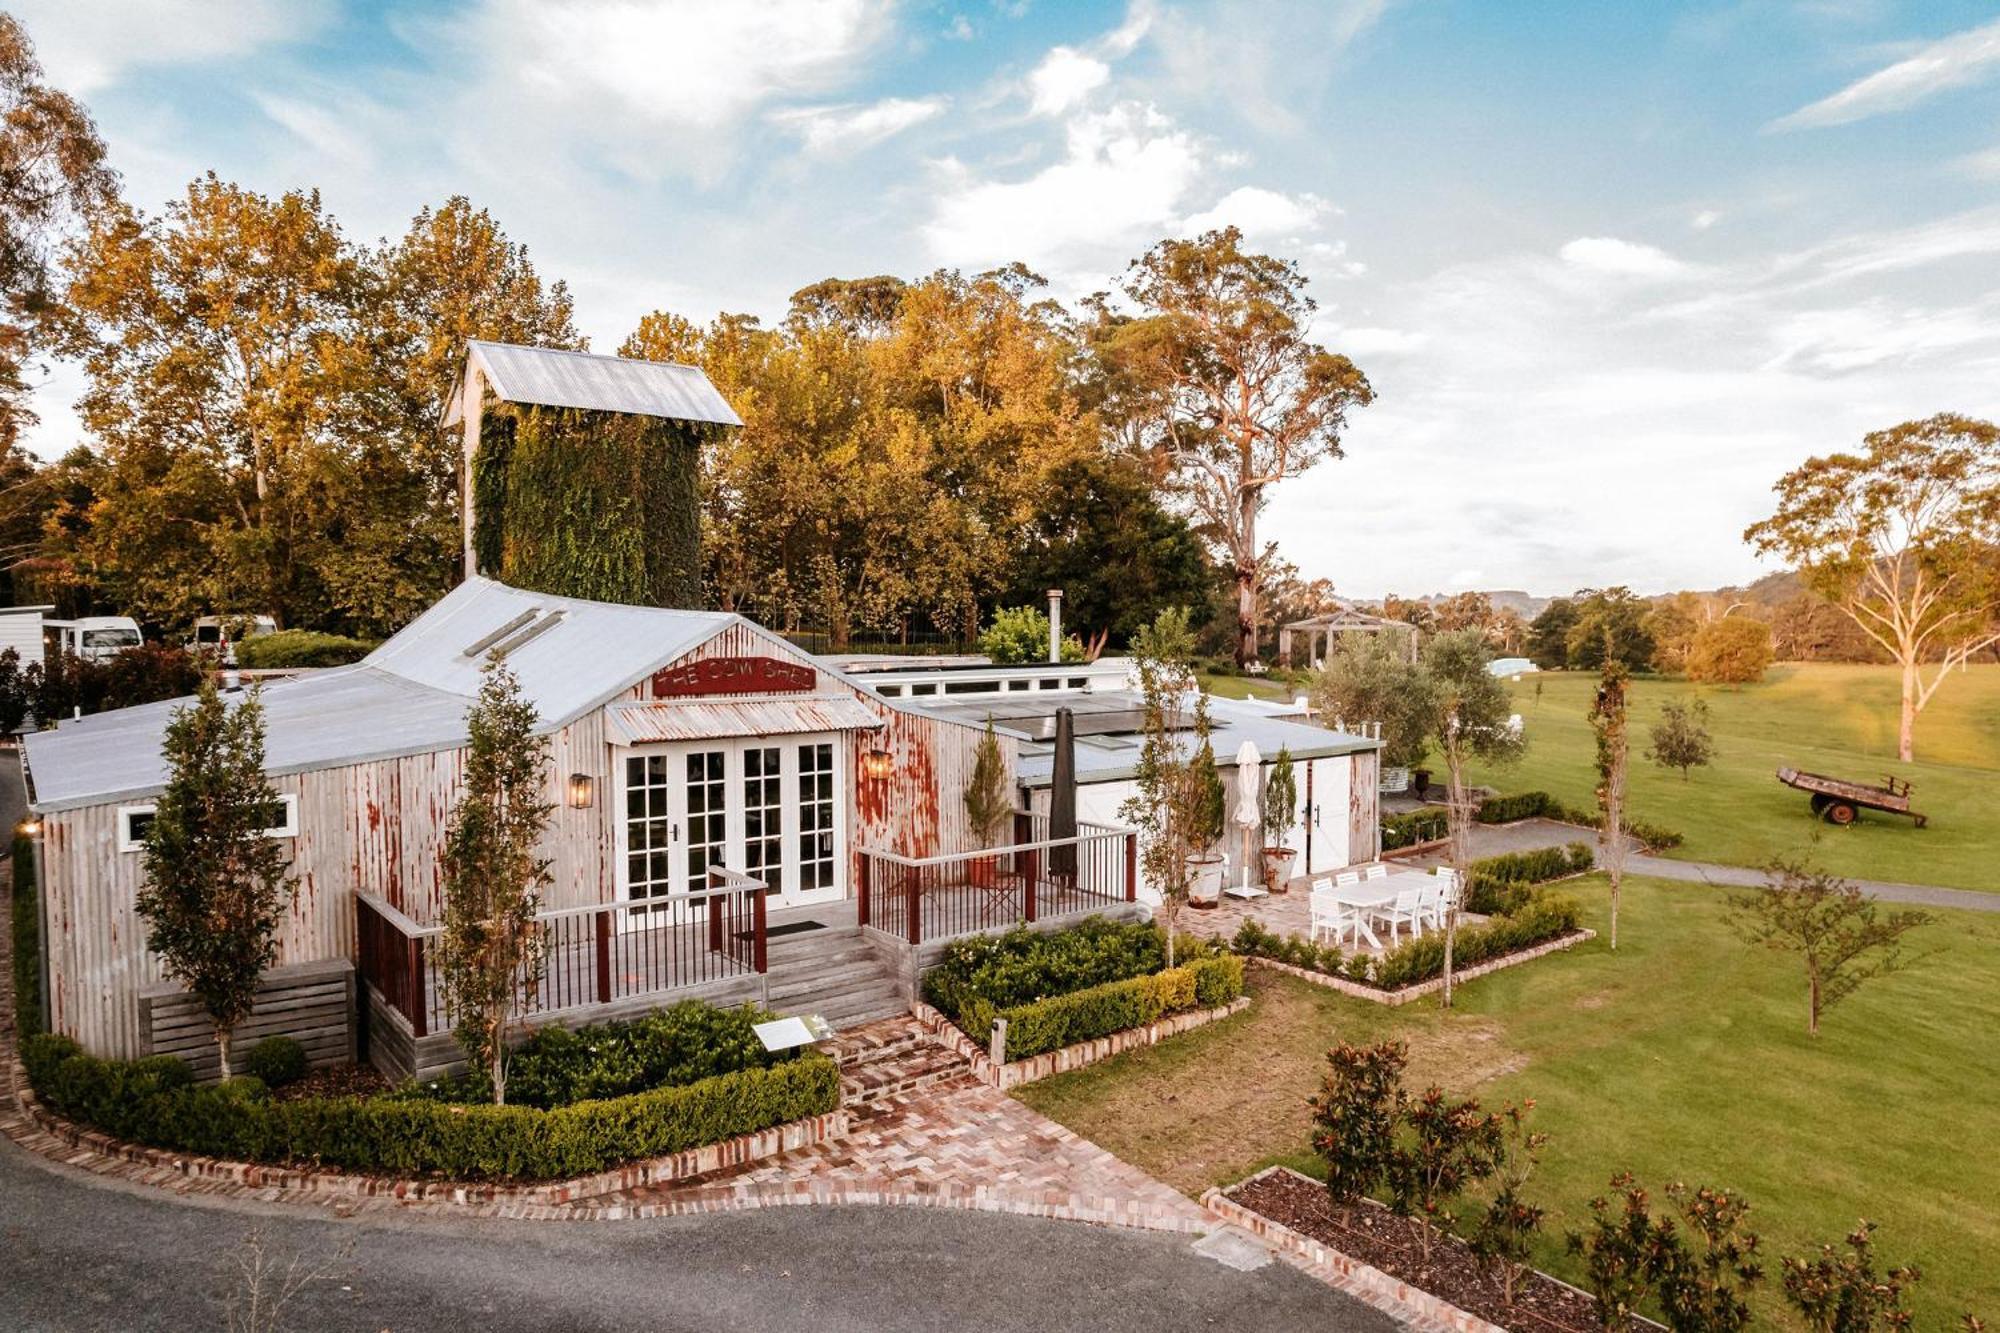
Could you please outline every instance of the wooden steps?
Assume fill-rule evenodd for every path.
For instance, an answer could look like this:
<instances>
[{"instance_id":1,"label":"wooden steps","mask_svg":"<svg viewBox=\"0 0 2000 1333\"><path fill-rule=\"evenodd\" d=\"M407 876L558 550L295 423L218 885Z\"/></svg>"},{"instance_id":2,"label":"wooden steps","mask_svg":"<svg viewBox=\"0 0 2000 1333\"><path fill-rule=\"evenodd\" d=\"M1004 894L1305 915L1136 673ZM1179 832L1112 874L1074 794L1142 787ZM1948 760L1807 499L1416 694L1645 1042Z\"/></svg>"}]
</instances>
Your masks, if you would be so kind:
<instances>
[{"instance_id":1,"label":"wooden steps","mask_svg":"<svg viewBox=\"0 0 2000 1333\"><path fill-rule=\"evenodd\" d=\"M766 1005L784 1015L817 1014L838 1029L908 1012L894 975L855 926L845 926L782 937L767 945Z\"/></svg>"}]
</instances>

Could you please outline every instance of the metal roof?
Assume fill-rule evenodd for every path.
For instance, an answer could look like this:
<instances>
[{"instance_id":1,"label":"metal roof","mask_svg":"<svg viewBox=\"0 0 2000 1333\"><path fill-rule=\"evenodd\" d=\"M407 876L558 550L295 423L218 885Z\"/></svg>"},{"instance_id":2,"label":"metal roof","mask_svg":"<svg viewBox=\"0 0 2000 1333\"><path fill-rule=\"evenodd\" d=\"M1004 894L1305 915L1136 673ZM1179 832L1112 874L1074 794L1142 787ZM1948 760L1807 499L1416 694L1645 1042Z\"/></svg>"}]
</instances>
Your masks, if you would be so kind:
<instances>
[{"instance_id":1,"label":"metal roof","mask_svg":"<svg viewBox=\"0 0 2000 1333\"><path fill-rule=\"evenodd\" d=\"M468 343L468 358L482 369L487 383L503 401L613 412L739 426L743 423L704 373L696 367L553 349L475 340ZM458 406L455 395L446 424L457 420Z\"/></svg>"},{"instance_id":2,"label":"metal roof","mask_svg":"<svg viewBox=\"0 0 2000 1333\"><path fill-rule=\"evenodd\" d=\"M740 736L775 736L819 732L881 728L885 721L856 695L759 699L695 700L614 704L606 713L607 729L614 740L628 744Z\"/></svg>"},{"instance_id":3,"label":"metal roof","mask_svg":"<svg viewBox=\"0 0 2000 1333\"><path fill-rule=\"evenodd\" d=\"M1211 696L1209 702L1212 727L1211 744L1220 767L1230 767L1242 741L1251 740L1267 760L1286 747L1294 759L1327 757L1380 749L1376 740L1278 716L1254 703ZM1051 714L1057 706L1077 709L1078 731L1076 750L1078 781L1085 784L1126 780L1135 776L1144 736L1140 727L1117 733L1085 734L1085 721L1093 715L1106 719L1143 713L1143 696L1130 691L1101 691L1092 693L1036 697L1037 714ZM1053 751L1035 742L1043 736L1043 717L1006 716L991 706L995 701L970 699L894 701L910 709L970 725L983 725L990 713L997 731L1013 733L1026 741L1015 762L1017 781L1027 787L1045 787L1052 781Z\"/></svg>"},{"instance_id":4,"label":"metal roof","mask_svg":"<svg viewBox=\"0 0 2000 1333\"><path fill-rule=\"evenodd\" d=\"M267 771L274 775L454 747L466 742L464 716L477 690L487 644L513 643L506 659L540 718L542 731L552 731L609 702L657 669L742 620L733 614L618 605L534 593L475 576L460 585L358 664L268 684L262 693L267 712ZM174 700L72 720L23 738L39 811L103 803L157 791L166 780L160 745L170 714L187 700Z\"/></svg>"}]
</instances>

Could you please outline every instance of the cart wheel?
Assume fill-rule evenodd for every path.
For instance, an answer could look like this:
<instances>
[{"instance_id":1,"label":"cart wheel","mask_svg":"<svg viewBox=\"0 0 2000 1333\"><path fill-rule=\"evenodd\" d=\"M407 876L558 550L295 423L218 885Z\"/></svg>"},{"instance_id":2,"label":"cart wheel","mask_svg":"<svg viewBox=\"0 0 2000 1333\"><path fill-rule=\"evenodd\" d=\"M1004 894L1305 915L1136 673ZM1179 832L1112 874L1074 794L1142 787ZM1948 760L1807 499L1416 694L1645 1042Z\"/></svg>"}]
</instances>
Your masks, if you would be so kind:
<instances>
[{"instance_id":1,"label":"cart wheel","mask_svg":"<svg viewBox=\"0 0 2000 1333\"><path fill-rule=\"evenodd\" d=\"M1833 798L1823 793L1813 793L1810 798L1810 805L1812 812L1816 815L1823 815L1827 806Z\"/></svg>"},{"instance_id":2,"label":"cart wheel","mask_svg":"<svg viewBox=\"0 0 2000 1333\"><path fill-rule=\"evenodd\" d=\"M1857 817L1858 812L1855 806L1845 801L1834 801L1827 806L1823 817L1830 823L1844 827L1852 824Z\"/></svg>"}]
</instances>

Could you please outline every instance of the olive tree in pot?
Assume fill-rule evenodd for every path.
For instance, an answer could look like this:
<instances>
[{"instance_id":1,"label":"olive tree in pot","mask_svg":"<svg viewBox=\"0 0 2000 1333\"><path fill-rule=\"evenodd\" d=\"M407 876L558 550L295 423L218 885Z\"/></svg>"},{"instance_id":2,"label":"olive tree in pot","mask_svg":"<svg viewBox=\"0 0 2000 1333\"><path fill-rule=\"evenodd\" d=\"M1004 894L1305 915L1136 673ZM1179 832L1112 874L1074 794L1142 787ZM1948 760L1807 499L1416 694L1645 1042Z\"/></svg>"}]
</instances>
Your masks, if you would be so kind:
<instances>
[{"instance_id":1,"label":"olive tree in pot","mask_svg":"<svg viewBox=\"0 0 2000 1333\"><path fill-rule=\"evenodd\" d=\"M1280 747L1263 793L1262 828L1265 844L1262 854L1265 883L1272 893L1285 893L1297 858L1297 850L1285 844L1296 824L1297 788L1293 761L1287 747Z\"/></svg>"},{"instance_id":2,"label":"olive tree in pot","mask_svg":"<svg viewBox=\"0 0 2000 1333\"><path fill-rule=\"evenodd\" d=\"M1013 812L1013 802L1008 787L1005 761L990 716L975 752L973 769L963 794L964 806L970 827L981 849L994 848L1005 824ZM973 857L968 864L968 873L973 885L984 888L993 887L997 877L997 857L990 854Z\"/></svg>"},{"instance_id":3,"label":"olive tree in pot","mask_svg":"<svg viewBox=\"0 0 2000 1333\"><path fill-rule=\"evenodd\" d=\"M1225 830L1227 795L1208 736L1205 695L1199 709L1196 733L1200 748L1191 762L1188 821L1195 853L1189 858L1193 876L1189 903L1199 908L1213 908L1219 901L1227 860L1218 848Z\"/></svg>"}]
</instances>

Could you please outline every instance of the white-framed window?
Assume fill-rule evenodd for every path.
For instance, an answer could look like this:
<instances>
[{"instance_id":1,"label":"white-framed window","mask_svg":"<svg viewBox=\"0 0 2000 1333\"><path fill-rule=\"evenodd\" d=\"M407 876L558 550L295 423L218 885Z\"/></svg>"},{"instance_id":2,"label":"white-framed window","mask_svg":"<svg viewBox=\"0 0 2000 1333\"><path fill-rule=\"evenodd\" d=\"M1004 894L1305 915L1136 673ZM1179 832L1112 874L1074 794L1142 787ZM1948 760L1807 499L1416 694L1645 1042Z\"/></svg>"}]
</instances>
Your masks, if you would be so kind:
<instances>
[{"instance_id":1,"label":"white-framed window","mask_svg":"<svg viewBox=\"0 0 2000 1333\"><path fill-rule=\"evenodd\" d=\"M143 849L145 836L157 810L154 803L120 806L117 810L117 846L120 853L137 853ZM298 797L293 793L280 793L273 808L274 822L262 832L270 838L296 838L298 831Z\"/></svg>"}]
</instances>

